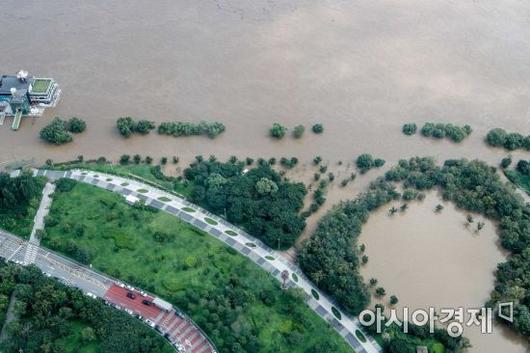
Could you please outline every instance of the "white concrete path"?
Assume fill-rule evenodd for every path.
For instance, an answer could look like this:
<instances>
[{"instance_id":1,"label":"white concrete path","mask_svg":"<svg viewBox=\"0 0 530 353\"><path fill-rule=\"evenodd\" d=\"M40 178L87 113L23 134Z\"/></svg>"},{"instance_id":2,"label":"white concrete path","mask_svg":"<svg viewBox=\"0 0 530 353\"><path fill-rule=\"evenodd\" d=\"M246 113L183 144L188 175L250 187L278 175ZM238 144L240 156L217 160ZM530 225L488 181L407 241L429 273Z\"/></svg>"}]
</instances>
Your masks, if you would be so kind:
<instances>
[{"instance_id":1,"label":"white concrete path","mask_svg":"<svg viewBox=\"0 0 530 353\"><path fill-rule=\"evenodd\" d=\"M41 201L38 209L34 218L34 223L30 237L29 242L27 246L25 255L24 260L24 264L28 265L34 263L36 258L41 239L38 235L38 231L44 230L44 220L49 212L52 201L52 197L51 196L55 190L55 183L47 182L43 188Z\"/></svg>"}]
</instances>

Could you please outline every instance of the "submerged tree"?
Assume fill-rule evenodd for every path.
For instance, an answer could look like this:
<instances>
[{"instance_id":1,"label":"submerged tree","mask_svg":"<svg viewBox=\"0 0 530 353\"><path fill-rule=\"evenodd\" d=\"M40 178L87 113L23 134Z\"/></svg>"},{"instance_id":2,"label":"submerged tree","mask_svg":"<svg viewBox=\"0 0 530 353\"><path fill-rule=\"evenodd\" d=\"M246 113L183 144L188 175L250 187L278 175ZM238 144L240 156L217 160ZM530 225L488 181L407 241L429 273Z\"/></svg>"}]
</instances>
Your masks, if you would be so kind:
<instances>
[{"instance_id":1,"label":"submerged tree","mask_svg":"<svg viewBox=\"0 0 530 353\"><path fill-rule=\"evenodd\" d=\"M274 123L269 132L270 132L271 137L278 139L280 139L284 137L287 130L288 129L284 126L278 123Z\"/></svg>"}]
</instances>

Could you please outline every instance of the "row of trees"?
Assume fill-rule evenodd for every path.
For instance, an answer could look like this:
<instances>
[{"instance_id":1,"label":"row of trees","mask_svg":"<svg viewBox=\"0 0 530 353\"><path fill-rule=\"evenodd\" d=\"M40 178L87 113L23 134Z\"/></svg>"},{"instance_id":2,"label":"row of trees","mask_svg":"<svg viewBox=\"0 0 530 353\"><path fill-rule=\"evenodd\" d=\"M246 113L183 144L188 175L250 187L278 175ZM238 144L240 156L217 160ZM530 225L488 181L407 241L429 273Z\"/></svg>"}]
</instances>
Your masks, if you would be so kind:
<instances>
[{"instance_id":1,"label":"row of trees","mask_svg":"<svg viewBox=\"0 0 530 353\"><path fill-rule=\"evenodd\" d=\"M493 147L501 147L511 151L514 150L523 148L526 150L530 150L530 135L526 137L519 133L515 132L508 132L501 128L496 128L489 131L486 137L486 143Z\"/></svg>"},{"instance_id":2,"label":"row of trees","mask_svg":"<svg viewBox=\"0 0 530 353\"><path fill-rule=\"evenodd\" d=\"M283 138L288 130L285 126L279 123L274 123L272 127L270 128L269 132L270 136L274 138L279 139ZM297 139L301 138L305 131L305 127L302 125L296 125L293 130L293 137ZM321 134L324 130L323 125L319 123L312 125L312 131L316 134Z\"/></svg>"},{"instance_id":3,"label":"row of trees","mask_svg":"<svg viewBox=\"0 0 530 353\"><path fill-rule=\"evenodd\" d=\"M471 134L472 128L467 124L461 127L448 123L449 124L439 123L434 123L426 122L421 129L421 134L426 137L431 137L439 139L447 137L452 141L458 143Z\"/></svg>"},{"instance_id":4,"label":"row of trees","mask_svg":"<svg viewBox=\"0 0 530 353\"><path fill-rule=\"evenodd\" d=\"M77 351L88 345L97 347L97 352L118 353L138 353L173 352L172 348L159 336L139 321L122 312L106 306L100 301L89 298L79 290L67 287L55 280L46 277L35 267L24 268L0 261L0 304L5 310L5 304L11 296L17 297L14 312L15 319L6 326L6 338L0 346L0 350L5 353L70 352L73 345ZM79 336L76 332L78 325L83 326Z\"/></svg>"},{"instance_id":5,"label":"row of trees","mask_svg":"<svg viewBox=\"0 0 530 353\"><path fill-rule=\"evenodd\" d=\"M127 138L131 136L132 134L137 133L143 135L148 134L151 130L155 128L155 123L151 121L146 120L142 120L136 121L131 117L127 116L128 117L122 117L118 118L117 122L117 126L119 133L123 136Z\"/></svg>"},{"instance_id":6,"label":"row of trees","mask_svg":"<svg viewBox=\"0 0 530 353\"><path fill-rule=\"evenodd\" d=\"M41 182L40 184L37 179L33 177L31 172L27 171L22 173L19 177L11 178L9 174L5 173L0 173L0 212L9 211L24 212L31 200L38 196L42 188Z\"/></svg>"},{"instance_id":7,"label":"row of trees","mask_svg":"<svg viewBox=\"0 0 530 353\"><path fill-rule=\"evenodd\" d=\"M210 138L214 138L216 137L225 131L225 125L219 122L210 122L202 121L198 123L184 122L165 122L160 124L158 128L158 134L170 135L176 137L196 135L206 135Z\"/></svg>"},{"instance_id":8,"label":"row of trees","mask_svg":"<svg viewBox=\"0 0 530 353\"><path fill-rule=\"evenodd\" d=\"M72 133L81 133L86 129L86 125L85 121L76 117L73 117L66 121L58 117L56 117L47 125L40 131L40 137L44 140L50 143L53 143L58 145L67 143L73 141Z\"/></svg>"},{"instance_id":9,"label":"row of trees","mask_svg":"<svg viewBox=\"0 0 530 353\"><path fill-rule=\"evenodd\" d=\"M305 273L322 289L327 292L349 313L357 314L369 304L369 294L359 272L359 258L355 250L357 239L363 225L372 211L394 199L398 199L401 195L396 191L394 183L399 181L407 189L425 190L440 187L444 199L452 201L459 207L472 212L476 212L498 221L501 241L502 245L512 253L507 262L499 266L496 286L489 303L515 301L515 318L511 327L524 336L530 336L530 261L524 261L530 257L530 206L524 204L520 196L502 182L494 169L479 161L449 160L441 167L436 166L431 158L413 158L409 160L401 160L398 165L372 183L368 191L360 195L356 200L344 202L333 208L320 222L314 234L304 245L300 253L299 262Z\"/></svg>"},{"instance_id":10,"label":"row of trees","mask_svg":"<svg viewBox=\"0 0 530 353\"><path fill-rule=\"evenodd\" d=\"M305 220L299 213L303 206L303 201L306 194L306 187L301 183L293 183L283 179L264 160L256 167L243 174L245 163L234 158L225 163L219 162L212 156L208 161L199 158L184 170L184 177L193 184L192 195L192 200L202 205L211 211L220 215L225 215L229 221L242 226L250 233L262 240L271 247L283 249L291 247L305 227Z\"/></svg>"}]
</instances>

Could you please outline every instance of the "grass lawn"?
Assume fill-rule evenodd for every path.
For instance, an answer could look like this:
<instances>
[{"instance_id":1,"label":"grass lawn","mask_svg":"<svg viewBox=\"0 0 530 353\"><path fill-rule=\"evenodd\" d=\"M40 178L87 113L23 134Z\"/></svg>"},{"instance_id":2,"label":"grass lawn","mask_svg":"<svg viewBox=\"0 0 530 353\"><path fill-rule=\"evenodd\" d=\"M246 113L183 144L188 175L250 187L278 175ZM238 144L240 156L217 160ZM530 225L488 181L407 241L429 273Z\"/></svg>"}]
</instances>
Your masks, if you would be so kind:
<instances>
[{"instance_id":1,"label":"grass lawn","mask_svg":"<svg viewBox=\"0 0 530 353\"><path fill-rule=\"evenodd\" d=\"M70 169L75 168L84 169L126 177L136 177L137 179L146 181L152 184L152 185L171 192L175 192L187 198L191 193L192 186L179 181L175 178L167 177L161 175L153 172L153 165L149 165L144 163L138 164L131 163L127 165L113 164L103 164L92 162L86 162L82 163L73 163L55 166L55 169Z\"/></svg>"},{"instance_id":2,"label":"grass lawn","mask_svg":"<svg viewBox=\"0 0 530 353\"><path fill-rule=\"evenodd\" d=\"M160 295L183 309L206 331L221 352L270 352L301 353L323 346L331 353L353 352L338 334L304 304L298 291L282 291L279 283L253 263L215 239L193 228L170 215L140 206L129 206L121 196L88 184L76 183L72 190L64 192L56 192L47 224L43 244L80 260L91 263L95 268Z\"/></svg>"},{"instance_id":3,"label":"grass lawn","mask_svg":"<svg viewBox=\"0 0 530 353\"><path fill-rule=\"evenodd\" d=\"M31 200L27 208L23 214L16 213L11 210L4 210L0 209L0 228L17 235L25 239L29 239L33 225L33 221L42 197L42 190L46 182L46 178L38 177L36 179L40 190L35 198Z\"/></svg>"}]
</instances>

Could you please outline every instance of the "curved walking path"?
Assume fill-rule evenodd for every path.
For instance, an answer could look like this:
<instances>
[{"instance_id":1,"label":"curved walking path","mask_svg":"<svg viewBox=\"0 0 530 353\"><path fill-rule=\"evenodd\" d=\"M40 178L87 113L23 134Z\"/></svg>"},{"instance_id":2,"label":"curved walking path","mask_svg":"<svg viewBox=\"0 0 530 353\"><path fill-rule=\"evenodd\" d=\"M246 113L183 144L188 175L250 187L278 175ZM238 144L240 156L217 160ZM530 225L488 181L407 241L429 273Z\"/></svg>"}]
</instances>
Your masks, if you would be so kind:
<instances>
[{"instance_id":1,"label":"curved walking path","mask_svg":"<svg viewBox=\"0 0 530 353\"><path fill-rule=\"evenodd\" d=\"M382 349L376 341L366 332L357 319L349 316L336 307L331 299L325 294L318 290L302 272L300 268L260 241L234 225L198 206L170 193L141 182L119 176L85 170L56 171L52 170L35 170L34 175L45 176L53 180L61 178L67 178L79 181L112 191L120 194L132 201L136 198L148 205L171 214L218 239L250 259L278 280L283 283L282 273L288 274L284 285L302 289L305 294L306 301L310 308L333 327L357 353L381 353ZM366 339L363 343L357 336L359 330Z\"/></svg>"}]
</instances>

